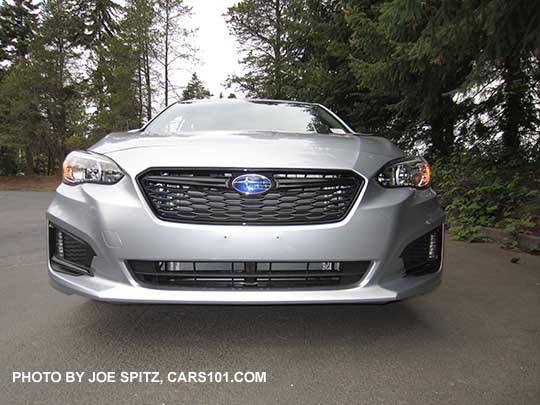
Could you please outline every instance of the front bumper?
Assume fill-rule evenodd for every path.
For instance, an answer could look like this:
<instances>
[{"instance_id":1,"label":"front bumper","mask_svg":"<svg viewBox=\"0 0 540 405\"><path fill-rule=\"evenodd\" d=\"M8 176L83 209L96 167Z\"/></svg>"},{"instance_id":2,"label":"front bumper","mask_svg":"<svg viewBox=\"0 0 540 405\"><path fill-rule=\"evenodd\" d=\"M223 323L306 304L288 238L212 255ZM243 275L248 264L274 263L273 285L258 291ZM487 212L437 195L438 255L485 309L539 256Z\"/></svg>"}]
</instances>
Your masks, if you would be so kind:
<instances>
[{"instance_id":1,"label":"front bumper","mask_svg":"<svg viewBox=\"0 0 540 405\"><path fill-rule=\"evenodd\" d=\"M67 294L74 293L104 301L143 303L244 304L342 303L395 301L430 291L440 283L441 271L417 277L405 276L403 261L400 256L406 246L413 240L442 225L443 213L432 190L384 189L369 181L345 220L335 224L283 226L238 226L181 224L162 221L156 218L147 205L134 181L126 177L114 186L87 184L76 186L61 185L47 212L47 221L85 241L96 254L91 265L93 276L76 276L57 272L48 264L51 285ZM371 266L360 282L345 288L266 289L160 289L138 284L126 266L126 260L248 261L371 261Z\"/></svg>"}]
</instances>

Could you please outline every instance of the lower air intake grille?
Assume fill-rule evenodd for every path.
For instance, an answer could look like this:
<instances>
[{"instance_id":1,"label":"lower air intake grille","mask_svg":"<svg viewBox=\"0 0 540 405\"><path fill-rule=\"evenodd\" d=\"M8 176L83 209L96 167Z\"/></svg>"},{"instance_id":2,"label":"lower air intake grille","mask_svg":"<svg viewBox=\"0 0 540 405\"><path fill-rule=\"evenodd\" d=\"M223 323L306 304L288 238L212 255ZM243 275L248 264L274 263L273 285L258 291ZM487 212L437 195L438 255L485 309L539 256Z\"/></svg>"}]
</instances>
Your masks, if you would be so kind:
<instances>
[{"instance_id":1,"label":"lower air intake grille","mask_svg":"<svg viewBox=\"0 0 540 405\"><path fill-rule=\"evenodd\" d=\"M90 269L91 263L95 254L91 247L86 243L80 239L51 224L49 227L49 241L50 259L53 269L75 275L87 274L91 274Z\"/></svg>"},{"instance_id":2,"label":"lower air intake grille","mask_svg":"<svg viewBox=\"0 0 540 405\"><path fill-rule=\"evenodd\" d=\"M411 243L405 248L401 256L405 266L406 275L419 276L437 272L440 268L442 257L442 236L443 228L441 226L422 236Z\"/></svg>"},{"instance_id":3,"label":"lower air intake grille","mask_svg":"<svg viewBox=\"0 0 540 405\"><path fill-rule=\"evenodd\" d=\"M346 262L192 262L170 261L144 261L130 260L127 265L137 281L150 286L176 288L236 288L240 289L255 288L303 288L333 286L348 286L359 282L369 268L370 261Z\"/></svg>"},{"instance_id":4,"label":"lower air intake grille","mask_svg":"<svg viewBox=\"0 0 540 405\"><path fill-rule=\"evenodd\" d=\"M363 180L351 171L269 170L219 169L151 169L138 176L138 182L152 210L162 220L187 223L268 225L307 224L316 224L338 222L346 216L360 191ZM245 195L235 190L231 185L234 179L247 173L266 177L271 187L264 193L252 195Z\"/></svg>"}]
</instances>

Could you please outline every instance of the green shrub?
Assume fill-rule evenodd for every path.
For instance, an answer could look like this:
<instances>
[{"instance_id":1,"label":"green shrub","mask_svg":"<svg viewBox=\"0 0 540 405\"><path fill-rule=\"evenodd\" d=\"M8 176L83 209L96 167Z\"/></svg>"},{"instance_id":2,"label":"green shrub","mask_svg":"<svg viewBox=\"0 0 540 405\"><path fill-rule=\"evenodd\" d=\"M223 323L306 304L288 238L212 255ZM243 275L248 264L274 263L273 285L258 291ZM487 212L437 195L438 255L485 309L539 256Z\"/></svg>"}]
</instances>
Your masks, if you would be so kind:
<instances>
[{"instance_id":1,"label":"green shrub","mask_svg":"<svg viewBox=\"0 0 540 405\"><path fill-rule=\"evenodd\" d=\"M456 151L445 163L440 159L432 159L434 177L432 182L446 213L448 227L453 238L471 241L483 239L482 227L501 227L515 234L524 232L540 233L540 172L537 161L524 159L503 160L484 155L475 154L469 151Z\"/></svg>"}]
</instances>

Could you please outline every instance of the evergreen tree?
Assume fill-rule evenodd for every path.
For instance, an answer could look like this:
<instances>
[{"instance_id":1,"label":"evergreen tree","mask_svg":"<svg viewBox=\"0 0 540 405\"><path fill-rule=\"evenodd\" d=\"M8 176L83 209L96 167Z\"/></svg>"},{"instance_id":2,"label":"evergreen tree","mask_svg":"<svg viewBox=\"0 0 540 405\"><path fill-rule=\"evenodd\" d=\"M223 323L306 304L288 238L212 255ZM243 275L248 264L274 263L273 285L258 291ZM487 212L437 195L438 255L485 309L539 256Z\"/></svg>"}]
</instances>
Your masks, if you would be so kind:
<instances>
[{"instance_id":1,"label":"evergreen tree","mask_svg":"<svg viewBox=\"0 0 540 405\"><path fill-rule=\"evenodd\" d=\"M6 150L22 151L25 156L21 168L27 176L35 173L34 159L44 145L47 149L48 131L49 126L41 111L41 101L39 95L42 91L40 73L36 66L26 61L22 61L10 69L0 83L0 99L4 101L0 102L0 142L7 156L11 156ZM7 174L16 174L12 171L17 170L17 164L13 161L8 164L11 168Z\"/></svg>"},{"instance_id":2,"label":"evergreen tree","mask_svg":"<svg viewBox=\"0 0 540 405\"><path fill-rule=\"evenodd\" d=\"M73 62L78 55L77 49L82 43L82 21L77 15L78 2L66 0L48 0L41 5L40 23L35 32L30 35L27 29L25 35L14 41L11 50L14 57L10 70L2 82L0 91L6 101L0 114L0 131L10 144L19 147L25 154L25 174L33 174L36 167L36 160L44 151L47 156L47 172L60 163L64 156L64 141L78 124L71 121L75 117L74 110L82 108L81 97L77 82L73 74L76 68ZM17 2L18 10L28 10L27 20L31 20L31 9L28 2ZM31 37L33 42L27 42L23 39ZM13 13L18 22L20 14ZM7 25L17 25L13 23Z\"/></svg>"},{"instance_id":3,"label":"evergreen tree","mask_svg":"<svg viewBox=\"0 0 540 405\"><path fill-rule=\"evenodd\" d=\"M153 65L159 44L160 40L160 35L156 25L158 17L157 9L153 0L128 0L126 7L126 17L124 21L124 29L126 33L127 42L132 48L137 65L136 75L139 112L138 112L141 122L151 119L153 114L153 99L156 89L156 85L157 79Z\"/></svg>"},{"instance_id":4,"label":"evergreen tree","mask_svg":"<svg viewBox=\"0 0 540 405\"><path fill-rule=\"evenodd\" d=\"M201 81L196 73L193 73L191 78L187 85L182 94L183 100L187 100L200 99L210 98L212 95L208 89L204 85L202 81Z\"/></svg>"},{"instance_id":5,"label":"evergreen tree","mask_svg":"<svg viewBox=\"0 0 540 405\"><path fill-rule=\"evenodd\" d=\"M117 61L112 59L110 46L116 38L119 30L119 25L118 16L121 11L121 6L112 0L93 0L86 2L82 2L80 6L86 28L86 46L90 52L89 63L89 79L87 87L87 94L96 111L91 116L93 137L100 137L104 135L108 132L108 128L102 126L103 122L101 115L105 114L109 114L110 106L110 84L106 79L107 73L111 69L111 65Z\"/></svg>"},{"instance_id":6,"label":"evergreen tree","mask_svg":"<svg viewBox=\"0 0 540 405\"><path fill-rule=\"evenodd\" d=\"M194 32L181 24L187 17L191 16L192 9L184 4L184 0L157 0L159 29L162 39L157 57L157 61L162 65L163 75L164 103L167 107L169 103L169 92L172 88L173 92L175 88L170 79L170 71L173 65L179 61L193 58L194 50L188 40Z\"/></svg>"},{"instance_id":7,"label":"evergreen tree","mask_svg":"<svg viewBox=\"0 0 540 405\"><path fill-rule=\"evenodd\" d=\"M294 97L297 78L293 65L298 63L298 49L291 39L295 36L298 28L300 14L302 7L302 2L293 0L243 0L234 6L230 7L225 16L231 32L236 37L240 50L244 55L240 62L244 67L246 74L229 78L228 85L237 85L250 96L265 98L286 99Z\"/></svg>"},{"instance_id":8,"label":"evergreen tree","mask_svg":"<svg viewBox=\"0 0 540 405\"><path fill-rule=\"evenodd\" d=\"M40 7L32 0L16 0L13 4L6 1L0 4L0 62L6 61L13 62L17 59L25 58L29 52L31 44L35 36L35 32L37 24L37 11Z\"/></svg>"},{"instance_id":9,"label":"evergreen tree","mask_svg":"<svg viewBox=\"0 0 540 405\"><path fill-rule=\"evenodd\" d=\"M483 47L483 51L477 61L479 70L494 66L500 71L503 82L499 87L498 92L502 94L502 107L503 115L499 126L502 133L503 145L513 153L520 146L521 140L526 134L537 130L540 123L537 105L538 99L534 99L534 90L539 83L532 74L538 66L538 56L534 59L534 50L540 45L540 2L523 0L494 0L482 2L477 11L478 18L482 23L486 42Z\"/></svg>"},{"instance_id":10,"label":"evergreen tree","mask_svg":"<svg viewBox=\"0 0 540 405\"><path fill-rule=\"evenodd\" d=\"M365 131L379 130L382 123L387 124L389 114L372 94L367 95L366 89L360 86L349 63L352 52L350 42L352 31L346 20L347 2L343 0L281 0L274 2L250 1L241 2L235 6L230 8L226 16L231 31L236 37L241 49L246 55L241 61L247 73L241 77L231 77L228 81L229 85L236 84L250 96L266 98L281 98L319 102L327 105L359 129Z\"/></svg>"},{"instance_id":11,"label":"evergreen tree","mask_svg":"<svg viewBox=\"0 0 540 405\"><path fill-rule=\"evenodd\" d=\"M36 117L32 114L23 114L25 106L25 101L34 101L27 99L29 86L25 85L22 78L29 70L27 61L31 46L36 34L37 24L37 13L39 6L30 0L17 0L12 3L4 2L0 4L0 97L3 101L0 108L0 150L1 158L0 173L13 174L17 172L17 152L22 149L26 156L25 173L33 174L33 153L36 141L32 138L30 130L34 124L39 126L39 120L33 121ZM26 105L27 109L31 110L34 103ZM17 84L24 86L20 90L16 89Z\"/></svg>"},{"instance_id":12,"label":"evergreen tree","mask_svg":"<svg viewBox=\"0 0 540 405\"><path fill-rule=\"evenodd\" d=\"M109 63L105 65L102 71L104 82L106 86L106 91L102 96L104 103L104 107L94 113L94 121L93 140L97 140L108 133L113 131L128 130L141 127L140 109L138 95L138 59L136 54L121 32L117 36L108 38L105 49L105 58Z\"/></svg>"},{"instance_id":13,"label":"evergreen tree","mask_svg":"<svg viewBox=\"0 0 540 405\"><path fill-rule=\"evenodd\" d=\"M84 31L84 21L78 12L79 2L74 0L49 0L44 3L42 17L42 22L32 52L34 65L39 73L40 79L39 90L40 108L49 127L47 143L50 149L49 154L59 166L65 155L65 140L81 127L81 123L76 120L83 116L84 104L79 70L75 62L80 56L85 42Z\"/></svg>"},{"instance_id":14,"label":"evergreen tree","mask_svg":"<svg viewBox=\"0 0 540 405\"><path fill-rule=\"evenodd\" d=\"M478 115L486 113L493 117L499 117L491 127L493 135L502 132L502 143L505 149L505 154L511 157L529 135L537 133L540 125L540 116L538 107L539 95L536 90L540 84L539 68L540 20L540 2L524 0L484 0L470 4L468 11L482 31L482 36L475 36L470 27L460 26L462 32L468 34L467 43L477 45L477 56L475 60L474 69L465 87L469 89L477 87L489 88L489 91L483 91L480 95L483 100Z\"/></svg>"},{"instance_id":15,"label":"evergreen tree","mask_svg":"<svg viewBox=\"0 0 540 405\"><path fill-rule=\"evenodd\" d=\"M363 0L352 6L348 21L353 29L352 43L354 54L352 65L356 75L362 85L369 89L371 94L393 100L386 108L394 113L389 124L398 141L410 148L415 140L425 140L433 151L445 158L449 156L455 139L454 130L460 112L453 98L454 93L471 71L472 57L466 48L460 58L434 56L425 39L440 24L433 19L440 18L440 8L448 4L441 0L426 2L418 0L389 0L382 2Z\"/></svg>"},{"instance_id":16,"label":"evergreen tree","mask_svg":"<svg viewBox=\"0 0 540 405\"><path fill-rule=\"evenodd\" d=\"M380 111L366 111L365 106L359 107L363 100L366 91L359 86L349 63L351 52L350 40L352 32L346 21L346 2L341 0L303 0L298 25L290 38L297 50L298 61L293 65L297 79L294 99L318 102L328 106L356 128L365 131L373 129L366 120L374 121L381 116Z\"/></svg>"},{"instance_id":17,"label":"evergreen tree","mask_svg":"<svg viewBox=\"0 0 540 405\"><path fill-rule=\"evenodd\" d=\"M87 35L90 45L98 46L102 45L103 41L110 37L114 36L117 32L118 28L118 17L122 7L114 0L92 0L81 3L82 12L84 12L84 17L87 31Z\"/></svg>"}]
</instances>

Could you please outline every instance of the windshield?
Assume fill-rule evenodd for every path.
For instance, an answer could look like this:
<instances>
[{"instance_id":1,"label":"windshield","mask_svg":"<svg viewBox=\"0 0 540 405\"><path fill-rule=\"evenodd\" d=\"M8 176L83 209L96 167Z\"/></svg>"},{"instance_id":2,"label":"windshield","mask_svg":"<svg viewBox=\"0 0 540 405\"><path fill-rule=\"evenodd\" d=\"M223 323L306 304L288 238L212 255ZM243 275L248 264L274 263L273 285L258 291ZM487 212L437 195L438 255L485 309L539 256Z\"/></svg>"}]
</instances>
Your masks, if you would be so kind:
<instances>
[{"instance_id":1,"label":"windshield","mask_svg":"<svg viewBox=\"0 0 540 405\"><path fill-rule=\"evenodd\" d=\"M316 105L295 103L263 101L232 101L210 102L178 103L171 106L150 123L145 130L157 133L177 133L199 131L267 131L290 132L333 133L342 134L350 132L336 118L324 109Z\"/></svg>"}]
</instances>

